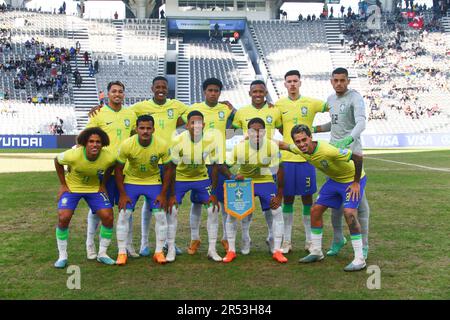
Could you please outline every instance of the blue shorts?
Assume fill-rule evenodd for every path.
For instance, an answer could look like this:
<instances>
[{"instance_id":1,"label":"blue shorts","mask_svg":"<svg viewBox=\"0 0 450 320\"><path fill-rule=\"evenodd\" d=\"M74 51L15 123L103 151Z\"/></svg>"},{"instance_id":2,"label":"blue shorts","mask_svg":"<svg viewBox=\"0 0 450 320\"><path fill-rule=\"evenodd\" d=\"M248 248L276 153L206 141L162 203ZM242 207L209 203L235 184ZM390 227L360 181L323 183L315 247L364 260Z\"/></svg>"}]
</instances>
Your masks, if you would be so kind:
<instances>
[{"instance_id":1,"label":"blue shorts","mask_svg":"<svg viewBox=\"0 0 450 320\"><path fill-rule=\"evenodd\" d=\"M259 197L260 202L262 210L263 211L269 210L270 208L270 203L272 198L276 196L277 190L275 183L274 183L268 182L270 183L255 183L254 186L254 195Z\"/></svg>"},{"instance_id":2,"label":"blue shorts","mask_svg":"<svg viewBox=\"0 0 450 320\"><path fill-rule=\"evenodd\" d=\"M328 178L326 182L322 187L317 198L316 203L324 206L333 208L338 209L343 205L344 208L358 208L359 204L364 193L367 178L365 175L360 181L360 192L361 194L359 199L353 202L349 197L349 191L345 190L352 184L352 182L346 183L340 183Z\"/></svg>"},{"instance_id":3,"label":"blue shorts","mask_svg":"<svg viewBox=\"0 0 450 320\"><path fill-rule=\"evenodd\" d=\"M84 198L93 213L101 209L112 208L112 206L108 197L105 193L98 192L96 193L72 193L66 192L62 194L62 195L58 203L58 210L65 210L69 209L71 210L75 210L81 198Z\"/></svg>"},{"instance_id":4,"label":"blue shorts","mask_svg":"<svg viewBox=\"0 0 450 320\"><path fill-rule=\"evenodd\" d=\"M219 172L218 176L218 180L215 194L219 202L224 202L224 190L223 185L225 180L227 180L227 179L224 175ZM191 202L194 203L202 203L194 196L191 192ZM208 172L209 178L210 176L210 181L212 181L211 177L212 167L211 165L207 165Z\"/></svg>"},{"instance_id":5,"label":"blue shorts","mask_svg":"<svg viewBox=\"0 0 450 320\"><path fill-rule=\"evenodd\" d=\"M107 191L108 197L113 205L118 205L119 201L120 195L116 182L115 177L114 175L111 175L106 185L106 189ZM103 175L100 175L99 178L101 182L103 179Z\"/></svg>"},{"instance_id":6,"label":"blue shorts","mask_svg":"<svg viewBox=\"0 0 450 320\"><path fill-rule=\"evenodd\" d=\"M210 190L211 184L209 179L198 181L175 181L175 193L177 201L180 205L184 196L187 191L191 190L191 194L194 198L198 200L198 203L204 203L208 202L210 195Z\"/></svg>"},{"instance_id":7,"label":"blue shorts","mask_svg":"<svg viewBox=\"0 0 450 320\"><path fill-rule=\"evenodd\" d=\"M302 196L309 195L313 195L317 191L316 178L316 174L314 166L306 162L283 162L284 176L284 187L283 196L294 196L298 195Z\"/></svg>"},{"instance_id":8,"label":"blue shorts","mask_svg":"<svg viewBox=\"0 0 450 320\"><path fill-rule=\"evenodd\" d=\"M154 204L157 196L161 193L162 187L161 185L142 185L128 184L124 184L125 190L126 193L131 200L131 204L127 203L126 208L134 210L136 204L138 200L141 195L145 197L145 199L151 210L155 209L159 209L160 207Z\"/></svg>"}]
</instances>

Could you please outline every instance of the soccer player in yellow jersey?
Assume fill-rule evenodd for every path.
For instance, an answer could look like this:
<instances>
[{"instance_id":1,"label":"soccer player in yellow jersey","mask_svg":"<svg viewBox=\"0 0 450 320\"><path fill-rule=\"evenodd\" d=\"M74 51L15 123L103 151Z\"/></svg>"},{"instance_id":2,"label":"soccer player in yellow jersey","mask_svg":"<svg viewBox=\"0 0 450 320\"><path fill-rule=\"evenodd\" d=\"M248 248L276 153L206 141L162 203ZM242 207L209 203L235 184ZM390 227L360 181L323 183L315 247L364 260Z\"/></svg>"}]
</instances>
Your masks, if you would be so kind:
<instances>
[{"instance_id":1,"label":"soccer player in yellow jersey","mask_svg":"<svg viewBox=\"0 0 450 320\"><path fill-rule=\"evenodd\" d=\"M167 222L165 209L167 204L167 196L173 172L168 165L170 161L169 150L168 144L162 139L154 135L154 120L152 116L147 115L143 115L138 117L136 124L137 130L137 134L129 138L123 142L120 148L115 171L115 177L120 194L119 205L119 214L117 226L117 237L119 248L119 254L116 264L121 265L126 264L127 257L126 250L126 239L128 232L128 225L129 217L134 210L136 203L141 195L145 197L155 217L156 248L153 258L155 262L162 264L166 263L166 259L162 251L167 234ZM165 168L165 175L162 184L159 166L160 160Z\"/></svg>"},{"instance_id":2,"label":"soccer player in yellow jersey","mask_svg":"<svg viewBox=\"0 0 450 320\"><path fill-rule=\"evenodd\" d=\"M134 111L137 116L146 115L151 115L155 121L154 125L155 131L154 135L164 140L170 146L172 139L176 134L176 128L184 123L182 117L185 113L188 107L183 103L175 99L171 99L167 98L169 90L168 81L165 77L158 76L153 79L151 89L153 93L153 99L142 101L130 106L130 109ZM152 205L145 201L141 213L141 238L140 255L145 256L151 255L148 242L149 228L152 216L150 208ZM161 174L165 171L161 164L160 166ZM181 254L181 250L176 247L177 254Z\"/></svg>"},{"instance_id":3,"label":"soccer player in yellow jersey","mask_svg":"<svg viewBox=\"0 0 450 320\"><path fill-rule=\"evenodd\" d=\"M226 133L227 123L232 121L235 111L231 104L224 102L220 104L219 100L223 84L219 79L213 78L208 78L203 82L202 87L205 98L204 102L193 104L188 110L188 112L195 110L203 114L205 125L204 133L210 136L214 136L218 146L218 163L222 164L225 160L226 142ZM191 202L192 202L190 214L191 242L187 252L194 255L200 245L200 240L199 231L201 219L201 213L202 205L200 200L191 195ZM217 188L213 191L217 197L218 201L222 203L222 221L223 231L222 244L227 251L226 233L225 224L227 216L223 209L223 184L225 177L219 173ZM208 173L210 177L212 168L207 158ZM186 121L186 115L182 118Z\"/></svg>"},{"instance_id":4,"label":"soccer player in yellow jersey","mask_svg":"<svg viewBox=\"0 0 450 320\"><path fill-rule=\"evenodd\" d=\"M109 144L109 139L107 134L99 128L88 128L81 132L77 138L77 142L81 147L66 151L58 155L55 159L55 166L57 174L61 184L58 194L58 211L59 221L56 230L56 234L59 257L54 266L57 268L63 268L67 266L67 246L69 229L69 224L80 199L84 198L94 214L98 216L102 222L100 233L100 246L97 258L99 262L110 265L116 264L106 253L111 241L113 230L113 218L112 205L106 193L106 183L110 176L116 161L116 156L110 149L106 148ZM68 173L64 175L64 165L68 165ZM104 178L101 182L98 174L104 174Z\"/></svg>"},{"instance_id":5,"label":"soccer player in yellow jersey","mask_svg":"<svg viewBox=\"0 0 450 320\"><path fill-rule=\"evenodd\" d=\"M186 192L190 191L198 201L207 207L208 216L207 220L208 240L209 244L208 253L208 257L216 261L222 261L222 258L217 254L216 247L218 228L218 211L219 207L216 196L211 192L211 188L215 188L217 184L217 148L216 137L202 132L205 125L203 116L201 112L196 110L189 112L187 118L187 130L176 137L171 152L172 163L176 168L176 179L174 187L174 194L169 202L169 207L171 207L171 212L167 217L169 226L173 225L176 231L177 215L178 208L170 205L175 201L180 204ZM207 157L211 161L212 168L211 181L208 175L206 164ZM174 245L174 238L168 237L169 252Z\"/></svg>"},{"instance_id":6,"label":"soccer player in yellow jersey","mask_svg":"<svg viewBox=\"0 0 450 320\"><path fill-rule=\"evenodd\" d=\"M293 204L296 195L301 195L303 206L303 222L305 229L305 250L308 250L311 242L310 212L313 201L313 194L317 191L316 182L316 176L314 167L306 162L302 157L288 152L282 152L282 156L285 175L284 200L283 208L284 224L285 228L284 233L283 252L287 253L292 249L291 238L293 219ZM315 115L320 112L324 112L328 111L327 104L323 101L303 96L300 95L301 77L298 70L290 70L285 75L285 86L288 92L288 97L282 98L275 103L275 106L279 108L281 112L282 120L283 142L292 143L290 132L293 127L298 124L304 124L311 128Z\"/></svg>"},{"instance_id":7,"label":"soccer player in yellow jersey","mask_svg":"<svg viewBox=\"0 0 450 320\"><path fill-rule=\"evenodd\" d=\"M280 128L282 123L281 120L281 113L279 108L270 108L266 100L267 90L265 83L260 80L256 80L251 83L249 94L251 98L251 105L245 106L237 110L232 123L234 128L239 129L243 129L245 135L247 134L249 121L257 117L263 119L265 123L265 131L268 138L272 138L276 128ZM241 250L242 254L248 254L250 250L250 240L249 229L252 217L252 214L242 219L242 246ZM268 239L273 239L272 228L272 214L270 210L264 211L265 217L268 227Z\"/></svg>"},{"instance_id":8,"label":"soccer player in yellow jersey","mask_svg":"<svg viewBox=\"0 0 450 320\"><path fill-rule=\"evenodd\" d=\"M136 116L134 112L128 109L123 107L125 86L119 81L114 81L109 83L107 87L108 91L108 103L95 114L89 118L86 128L98 127L107 133L110 140L109 148L116 156L118 151L120 144L131 135L135 128ZM94 239L99 220L98 216L89 211L87 219L87 235L86 246L88 259L96 259L96 252ZM109 198L113 206L118 204L119 197L119 193L114 179L110 179L106 185ZM131 241L133 235L129 234L129 242L127 246L129 254L135 257L139 256L134 251ZM132 219L130 223L132 226Z\"/></svg>"},{"instance_id":9,"label":"soccer player in yellow jersey","mask_svg":"<svg viewBox=\"0 0 450 320\"><path fill-rule=\"evenodd\" d=\"M227 167L222 165L219 169L230 179L242 180L246 178L253 179L255 196L259 197L262 209L265 215L270 214L273 218L273 228L274 246L273 259L281 263L286 263L287 259L283 255L281 248L284 228L283 223L283 215L280 205L281 205L283 190L283 175L280 160L281 157L278 146L271 140L266 138L265 125L265 121L260 118L252 118L248 124L248 139L235 146L227 159L226 163L228 166L239 165L239 169L238 174L234 177L230 172ZM222 261L226 263L233 261L236 257L235 248L236 226L236 218L230 215L227 219L227 233L229 249L226 256ZM275 184L273 174L277 174L277 180L278 188Z\"/></svg>"},{"instance_id":10,"label":"soccer player in yellow jersey","mask_svg":"<svg viewBox=\"0 0 450 320\"><path fill-rule=\"evenodd\" d=\"M320 190L319 195L311 211L312 243L309 255L301 259L300 262L307 263L323 260L322 243L323 214L329 207L337 209L343 206L344 210L344 215L350 231L354 253L354 260L343 269L346 271L358 271L365 268L366 264L363 252L363 247L360 223L357 218L357 210L364 192L367 178L363 169L362 156L355 153L348 149L339 149L324 141L313 141L310 129L305 125L295 125L291 131L291 136L294 144L288 144L280 141L280 148L298 154L329 177Z\"/></svg>"}]
</instances>

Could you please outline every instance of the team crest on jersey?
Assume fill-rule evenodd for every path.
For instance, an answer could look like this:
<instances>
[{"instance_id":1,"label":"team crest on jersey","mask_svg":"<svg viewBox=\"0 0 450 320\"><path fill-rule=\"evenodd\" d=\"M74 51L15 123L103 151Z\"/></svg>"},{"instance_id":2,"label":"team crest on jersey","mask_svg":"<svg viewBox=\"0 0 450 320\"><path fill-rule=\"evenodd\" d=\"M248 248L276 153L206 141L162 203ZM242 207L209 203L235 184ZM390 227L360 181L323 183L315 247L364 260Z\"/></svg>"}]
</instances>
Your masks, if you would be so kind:
<instances>
[{"instance_id":1,"label":"team crest on jersey","mask_svg":"<svg viewBox=\"0 0 450 320\"><path fill-rule=\"evenodd\" d=\"M173 109L168 109L167 111L167 115L169 119L173 119L174 115L174 113Z\"/></svg>"},{"instance_id":2,"label":"team crest on jersey","mask_svg":"<svg viewBox=\"0 0 450 320\"><path fill-rule=\"evenodd\" d=\"M125 119L124 122L125 125L128 129L130 126L130 120L129 119Z\"/></svg>"},{"instance_id":3,"label":"team crest on jersey","mask_svg":"<svg viewBox=\"0 0 450 320\"><path fill-rule=\"evenodd\" d=\"M220 120L224 120L225 116L225 113L223 111L219 111L218 115Z\"/></svg>"},{"instance_id":4,"label":"team crest on jersey","mask_svg":"<svg viewBox=\"0 0 450 320\"><path fill-rule=\"evenodd\" d=\"M324 169L327 169L329 166L327 161L325 160L320 161L321 164Z\"/></svg>"},{"instance_id":5,"label":"team crest on jersey","mask_svg":"<svg viewBox=\"0 0 450 320\"><path fill-rule=\"evenodd\" d=\"M308 110L309 109L305 106L304 105L301 109L301 112L303 117L307 116Z\"/></svg>"},{"instance_id":6,"label":"team crest on jersey","mask_svg":"<svg viewBox=\"0 0 450 320\"><path fill-rule=\"evenodd\" d=\"M158 161L158 157L156 155L152 155L150 158L150 163L153 164L157 163Z\"/></svg>"},{"instance_id":7,"label":"team crest on jersey","mask_svg":"<svg viewBox=\"0 0 450 320\"><path fill-rule=\"evenodd\" d=\"M346 105L345 104L341 104L339 108L339 110L341 113L344 112L344 111L346 107Z\"/></svg>"},{"instance_id":8,"label":"team crest on jersey","mask_svg":"<svg viewBox=\"0 0 450 320\"><path fill-rule=\"evenodd\" d=\"M266 117L266 121L268 124L272 124L273 119L272 116L268 116Z\"/></svg>"}]
</instances>

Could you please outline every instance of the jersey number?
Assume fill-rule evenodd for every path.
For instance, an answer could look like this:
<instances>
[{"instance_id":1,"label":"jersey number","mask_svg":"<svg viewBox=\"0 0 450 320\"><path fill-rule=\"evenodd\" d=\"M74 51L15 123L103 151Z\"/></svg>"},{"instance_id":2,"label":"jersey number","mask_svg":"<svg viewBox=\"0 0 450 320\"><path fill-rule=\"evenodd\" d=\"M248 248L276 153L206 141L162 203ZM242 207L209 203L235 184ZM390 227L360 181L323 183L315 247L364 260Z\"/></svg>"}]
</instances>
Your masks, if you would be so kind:
<instances>
[{"instance_id":1,"label":"jersey number","mask_svg":"<svg viewBox=\"0 0 450 320\"><path fill-rule=\"evenodd\" d=\"M338 114L332 114L332 124L337 124L338 122Z\"/></svg>"}]
</instances>

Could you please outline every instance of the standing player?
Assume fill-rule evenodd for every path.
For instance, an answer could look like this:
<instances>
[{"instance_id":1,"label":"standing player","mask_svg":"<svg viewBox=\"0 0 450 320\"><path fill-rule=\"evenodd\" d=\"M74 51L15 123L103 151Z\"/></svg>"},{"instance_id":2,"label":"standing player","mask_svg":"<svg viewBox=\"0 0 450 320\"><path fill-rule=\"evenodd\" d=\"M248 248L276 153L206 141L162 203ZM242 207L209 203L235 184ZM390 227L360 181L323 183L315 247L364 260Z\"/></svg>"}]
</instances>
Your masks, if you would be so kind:
<instances>
[{"instance_id":1,"label":"standing player","mask_svg":"<svg viewBox=\"0 0 450 320\"><path fill-rule=\"evenodd\" d=\"M167 202L166 198L173 173L168 164L170 160L168 144L165 141L154 135L154 120L152 116L144 115L138 117L136 124L137 130L137 134L129 138L122 143L120 148L115 171L116 182L120 193L119 208L119 216L117 226L117 237L119 245L119 254L116 264L121 265L126 264L127 257L126 250L126 243L129 225L128 224L129 218L134 210L137 201L141 195L145 197L147 202L150 206L155 219L156 247L153 259L156 262L162 264L167 263L163 251L163 247L167 234L167 222L165 209ZM165 172L162 186L160 172L158 164L161 160L164 166Z\"/></svg>"},{"instance_id":2,"label":"standing player","mask_svg":"<svg viewBox=\"0 0 450 320\"><path fill-rule=\"evenodd\" d=\"M283 223L283 215L280 205L281 205L283 190L283 174L280 165L280 154L278 146L271 140L266 138L265 123L263 119L255 117L249 121L247 126L249 139L241 142L234 147L226 162L227 166L240 165L238 174L234 177L226 166L221 166L220 170L230 179L242 180L246 178L253 179L255 196L259 197L262 209L266 217L269 213L273 218L273 230L274 246L273 259L281 263L286 263L287 259L283 255L281 248L284 228ZM236 218L230 215L227 219L227 233L229 249L226 256L222 261L226 263L233 261L236 257L235 249L236 227ZM278 189L274 182L273 174L277 173L278 179ZM245 254L249 254L249 250Z\"/></svg>"},{"instance_id":3,"label":"standing player","mask_svg":"<svg viewBox=\"0 0 450 320\"><path fill-rule=\"evenodd\" d=\"M129 137L135 128L136 116L134 112L123 107L125 86L119 81L109 82L107 89L108 98L109 102L88 120L87 128L98 127L107 133L111 144L108 148L112 151L114 155L117 155L120 144ZM88 259L96 259L96 252L94 238L99 221L99 217L90 210L88 214L87 223L87 235L86 246ZM106 185L111 205L118 204L119 198L119 193L114 179L110 179ZM128 237L127 250L130 255L134 257L138 257L134 250L131 240L133 235L129 234ZM129 222L132 227L131 217Z\"/></svg>"},{"instance_id":4,"label":"standing player","mask_svg":"<svg viewBox=\"0 0 450 320\"><path fill-rule=\"evenodd\" d=\"M312 195L317 191L316 182L316 175L314 167L306 162L303 158L294 154L287 152L282 152L283 163L285 175L284 200L283 208L284 224L285 228L284 233L283 252L287 253L292 249L291 238L293 219L293 205L296 194L302 196L303 210L303 221L306 239L305 244L305 250L308 250L311 242L310 211L313 201ZM325 102L300 95L301 77L299 71L295 70L290 70L285 75L285 86L288 92L288 97L282 98L276 102L275 106L279 108L282 114L283 140L288 143L292 143L292 139L290 135L291 129L298 124L304 124L311 128L315 115L328 110Z\"/></svg>"},{"instance_id":5,"label":"standing player","mask_svg":"<svg viewBox=\"0 0 450 320\"><path fill-rule=\"evenodd\" d=\"M365 105L362 96L356 91L348 88L350 81L348 77L348 71L344 68L338 68L333 71L331 80L330 81L336 93L329 96L327 102L330 110L331 122L317 127L316 131L319 132L331 131L331 136L330 143L339 148L349 148L354 152L362 155L361 135L365 128L365 123L366 119L365 112ZM333 242L330 249L327 253L328 256L336 256L347 241L343 235L342 224L343 208L332 209L332 222L334 233ZM366 195L364 192L358 208L358 219L361 226L363 245L363 251L365 259L367 259L369 246L368 241L369 221L370 210Z\"/></svg>"},{"instance_id":6,"label":"standing player","mask_svg":"<svg viewBox=\"0 0 450 320\"><path fill-rule=\"evenodd\" d=\"M80 199L84 198L94 214L98 216L102 223L100 230L100 246L97 258L99 262L110 265L115 263L106 253L111 241L113 230L113 218L112 205L106 193L106 185L115 164L116 156L110 149L106 148L110 142L107 134L99 128L88 128L81 132L77 138L77 143L80 147L66 151L58 155L55 159L55 167L61 185L58 195L58 211L59 221L56 230L56 234L59 257L54 265L57 269L66 267L68 258L67 249L69 226L72 217ZM68 165L68 173L64 175L64 165ZM103 181L99 181L99 174L104 174Z\"/></svg>"},{"instance_id":7,"label":"standing player","mask_svg":"<svg viewBox=\"0 0 450 320\"><path fill-rule=\"evenodd\" d=\"M200 112L203 115L205 124L205 135L210 136L214 136L217 142L218 150L217 156L218 160L218 164L223 164L225 160L226 140L226 134L227 122L233 119L235 111L233 107L228 102L220 103L219 99L223 85L219 79L213 78L209 78L203 82L202 87L205 97L205 101L201 103L195 103L190 107L188 112L195 110ZM201 219L201 202L191 194L191 202L192 202L190 214L191 242L187 252L190 254L195 254L201 244L199 232ZM225 224L228 215L223 211L223 188L224 176L219 173L217 188L211 191L216 195L218 200L221 204L222 210L222 219L223 233L222 244L226 251L228 248ZM208 158L206 161L210 178L212 174L212 167ZM186 122L186 116L182 117Z\"/></svg>"},{"instance_id":8,"label":"standing player","mask_svg":"<svg viewBox=\"0 0 450 320\"><path fill-rule=\"evenodd\" d=\"M300 155L329 177L320 190L319 195L311 211L312 243L309 255L299 260L302 263L309 263L323 260L322 245L323 214L329 207L337 209L343 206L344 215L350 231L354 253L354 260L343 269L346 271L358 271L365 268L366 264L362 249L363 245L362 243L361 228L357 218L357 209L364 191L367 179L362 168L363 155L359 155L347 149L339 149L324 141L317 142L312 140L311 131L306 125L297 125L292 128L291 134L294 144L289 144L280 141L280 148Z\"/></svg>"},{"instance_id":9,"label":"standing player","mask_svg":"<svg viewBox=\"0 0 450 320\"><path fill-rule=\"evenodd\" d=\"M184 123L181 116L184 115L188 107L183 103L175 99L168 99L167 96L169 91L168 84L168 80L164 77L158 76L153 79L151 88L153 95L152 99L139 102L129 108L135 112L137 116L146 115L151 115L155 120L154 126L155 130L155 135L164 140L170 144L176 132L176 128ZM148 240L149 230L152 216L150 210L151 205L146 200L142 209L141 222L141 238L140 255L145 256L150 255ZM183 252L176 246L177 255ZM163 168L161 164L160 169L163 175Z\"/></svg>"},{"instance_id":10,"label":"standing player","mask_svg":"<svg viewBox=\"0 0 450 320\"><path fill-rule=\"evenodd\" d=\"M249 122L254 118L260 118L264 120L267 137L272 138L276 128L281 128L281 113L279 108L270 108L266 100L267 90L265 83L260 80L256 80L251 83L249 93L252 103L239 109L235 114L232 125L237 129L243 129L245 135L247 134ZM251 240L250 238L249 231L252 215L249 215L242 220L242 242L243 242L241 251L244 255L249 253ZM272 241L269 239L273 239L272 228L272 214L271 210L264 211L266 222L268 226L268 234L267 241Z\"/></svg>"},{"instance_id":11,"label":"standing player","mask_svg":"<svg viewBox=\"0 0 450 320\"><path fill-rule=\"evenodd\" d=\"M187 130L176 137L171 150L172 163L177 166L176 171L176 180L174 188L175 195L170 198L169 205L171 208L171 213L167 216L169 227L173 226L174 231L167 240L168 244L168 251L166 259L175 260L175 254L174 243L175 239L178 208L170 206L174 202L176 197L176 203L180 203L188 190L202 204L206 206L208 214L207 225L209 246L208 251L208 257L216 261L223 261L216 251L216 246L218 230L218 207L217 198L210 192L217 186L217 173L216 156L218 147L216 141L216 137L202 132L205 125L203 116L201 112L195 110L190 112L187 117ZM206 163L208 157L212 165L211 181L209 178Z\"/></svg>"}]
</instances>

